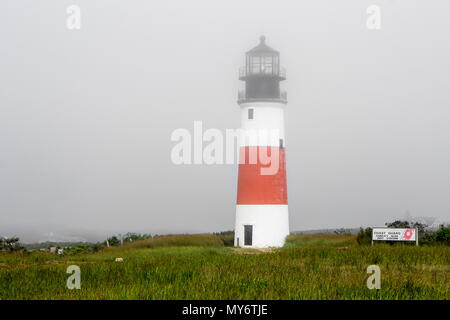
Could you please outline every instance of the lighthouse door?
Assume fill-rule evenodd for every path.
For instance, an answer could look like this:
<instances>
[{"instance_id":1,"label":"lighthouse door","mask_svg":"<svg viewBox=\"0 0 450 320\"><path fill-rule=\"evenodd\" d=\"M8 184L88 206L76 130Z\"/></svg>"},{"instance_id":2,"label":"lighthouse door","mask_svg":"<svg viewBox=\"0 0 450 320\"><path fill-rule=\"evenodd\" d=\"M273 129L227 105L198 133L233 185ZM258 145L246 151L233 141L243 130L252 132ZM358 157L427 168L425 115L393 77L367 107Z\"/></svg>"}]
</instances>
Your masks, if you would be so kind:
<instances>
[{"instance_id":1,"label":"lighthouse door","mask_svg":"<svg viewBox=\"0 0 450 320\"><path fill-rule=\"evenodd\" d=\"M252 244L253 225L244 225L244 245L249 246L253 245Z\"/></svg>"}]
</instances>

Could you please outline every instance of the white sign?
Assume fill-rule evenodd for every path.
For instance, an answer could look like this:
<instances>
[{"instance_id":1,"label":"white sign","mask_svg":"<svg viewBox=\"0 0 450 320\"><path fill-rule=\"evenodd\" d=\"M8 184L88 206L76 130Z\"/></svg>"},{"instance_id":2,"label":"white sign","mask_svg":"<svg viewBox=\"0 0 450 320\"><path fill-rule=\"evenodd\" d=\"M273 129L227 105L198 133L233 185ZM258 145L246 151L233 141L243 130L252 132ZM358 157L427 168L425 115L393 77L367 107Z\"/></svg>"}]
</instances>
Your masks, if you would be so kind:
<instances>
[{"instance_id":1,"label":"white sign","mask_svg":"<svg viewBox=\"0 0 450 320\"><path fill-rule=\"evenodd\" d=\"M416 241L416 229L410 228L373 228L372 236L372 240L377 241Z\"/></svg>"}]
</instances>

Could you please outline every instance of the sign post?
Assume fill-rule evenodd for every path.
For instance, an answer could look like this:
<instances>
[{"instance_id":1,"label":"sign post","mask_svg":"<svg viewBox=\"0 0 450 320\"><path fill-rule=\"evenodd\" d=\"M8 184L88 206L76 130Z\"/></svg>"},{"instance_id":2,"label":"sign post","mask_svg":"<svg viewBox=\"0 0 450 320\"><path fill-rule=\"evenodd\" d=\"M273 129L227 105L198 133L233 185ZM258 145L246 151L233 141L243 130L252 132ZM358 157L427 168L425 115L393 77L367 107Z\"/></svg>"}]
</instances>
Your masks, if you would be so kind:
<instances>
[{"instance_id":1,"label":"sign post","mask_svg":"<svg viewBox=\"0 0 450 320\"><path fill-rule=\"evenodd\" d=\"M416 229L416 246L420 245L419 244L419 243L418 240L419 242L418 237L419 239L418 234L418 230L416 227L415 231Z\"/></svg>"},{"instance_id":2,"label":"sign post","mask_svg":"<svg viewBox=\"0 0 450 320\"><path fill-rule=\"evenodd\" d=\"M372 235L372 246L375 241L415 241L418 247L418 228L373 228Z\"/></svg>"}]
</instances>

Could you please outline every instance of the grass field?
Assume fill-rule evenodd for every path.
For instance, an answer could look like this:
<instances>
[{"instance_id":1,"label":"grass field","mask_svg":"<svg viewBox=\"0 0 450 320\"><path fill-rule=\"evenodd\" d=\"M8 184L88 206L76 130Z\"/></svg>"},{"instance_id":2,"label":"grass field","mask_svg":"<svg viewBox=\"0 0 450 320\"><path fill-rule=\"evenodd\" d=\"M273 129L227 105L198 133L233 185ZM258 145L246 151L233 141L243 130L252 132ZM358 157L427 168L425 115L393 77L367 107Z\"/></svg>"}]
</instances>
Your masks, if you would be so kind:
<instances>
[{"instance_id":1,"label":"grass field","mask_svg":"<svg viewBox=\"0 0 450 320\"><path fill-rule=\"evenodd\" d=\"M450 290L449 271L450 248L445 246L436 247L394 246L382 244L373 247L356 245L355 236L321 235L290 235L284 249L256 250L225 247L219 237L212 235L184 235L163 237L138 241L119 247L108 248L98 253L63 256L47 253L0 253L0 299L448 299ZM66 286L67 277L66 268L73 263L81 268L81 290L69 290ZM366 268L374 263L381 268L381 290L369 290L366 285L367 277ZM122 257L124 262L115 262L116 257Z\"/></svg>"}]
</instances>

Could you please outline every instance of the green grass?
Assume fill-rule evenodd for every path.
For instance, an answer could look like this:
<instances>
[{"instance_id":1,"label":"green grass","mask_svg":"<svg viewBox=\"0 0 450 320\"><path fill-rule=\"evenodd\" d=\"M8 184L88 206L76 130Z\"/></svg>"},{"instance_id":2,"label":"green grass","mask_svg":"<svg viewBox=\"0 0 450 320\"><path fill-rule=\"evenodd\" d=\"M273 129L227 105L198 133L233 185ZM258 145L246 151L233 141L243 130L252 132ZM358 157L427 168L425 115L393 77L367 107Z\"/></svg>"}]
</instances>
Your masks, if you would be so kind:
<instances>
[{"instance_id":1,"label":"green grass","mask_svg":"<svg viewBox=\"0 0 450 320\"><path fill-rule=\"evenodd\" d=\"M291 248L294 247L324 246L342 247L354 245L355 243L355 236L351 235L334 235L330 234L316 235L312 235L294 234L296 235L291 235L286 238L286 242L285 247Z\"/></svg>"},{"instance_id":2,"label":"green grass","mask_svg":"<svg viewBox=\"0 0 450 320\"><path fill-rule=\"evenodd\" d=\"M449 265L450 249L446 247L425 247L378 245L373 247L356 245L354 236L314 235L294 235L289 237L285 248L265 251L225 247L219 237L211 235L185 235L163 237L127 244L122 247L108 248L99 253L62 256L47 253L15 254L0 253L0 299L449 299ZM74 263L81 267L81 290L68 290L66 286L66 267ZM381 269L381 290L369 290L366 286L367 276L366 267L376 263ZM125 262L114 262L115 257L122 257Z\"/></svg>"}]
</instances>

